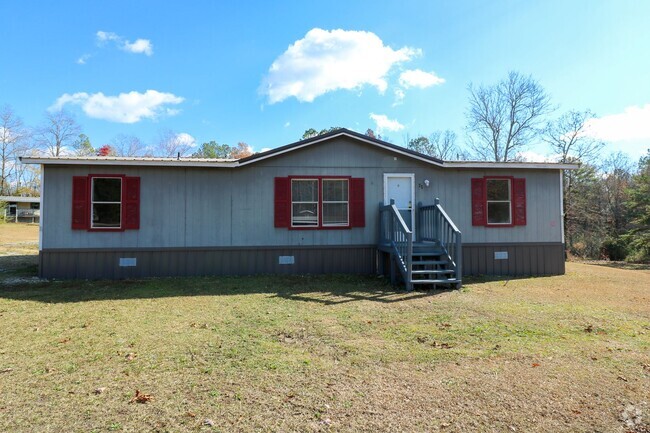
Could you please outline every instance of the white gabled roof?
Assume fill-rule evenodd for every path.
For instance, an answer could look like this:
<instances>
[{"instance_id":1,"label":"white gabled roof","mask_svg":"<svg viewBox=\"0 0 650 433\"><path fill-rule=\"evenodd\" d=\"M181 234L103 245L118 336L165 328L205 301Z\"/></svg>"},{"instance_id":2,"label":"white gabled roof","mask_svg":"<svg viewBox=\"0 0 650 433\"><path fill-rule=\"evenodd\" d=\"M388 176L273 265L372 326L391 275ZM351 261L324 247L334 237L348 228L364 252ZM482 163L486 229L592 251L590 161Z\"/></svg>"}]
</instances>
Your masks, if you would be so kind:
<instances>
[{"instance_id":1,"label":"white gabled roof","mask_svg":"<svg viewBox=\"0 0 650 433\"><path fill-rule=\"evenodd\" d=\"M114 157L110 156L104 157L96 156L90 157L63 156L59 157L20 157L21 162L33 164L80 165L109 165L132 166L171 166L194 167L218 167L231 168L237 165L237 159L182 158L166 157Z\"/></svg>"},{"instance_id":2,"label":"white gabled roof","mask_svg":"<svg viewBox=\"0 0 650 433\"><path fill-rule=\"evenodd\" d=\"M445 161L443 165L447 168L463 168L496 169L500 168L507 169L515 168L526 169L566 169L570 170L579 168L579 164L558 163L548 162L501 162L479 161Z\"/></svg>"},{"instance_id":3,"label":"white gabled roof","mask_svg":"<svg viewBox=\"0 0 650 433\"><path fill-rule=\"evenodd\" d=\"M326 134L314 137L240 159L169 158L151 157L23 157L19 159L25 163L40 164L73 165L90 165L149 166L198 167L229 168L235 168L248 165L339 137L347 137L377 147L442 168L471 169L579 169L579 164L572 164L524 162L451 161L445 161L387 142L345 129L339 129Z\"/></svg>"},{"instance_id":4,"label":"white gabled roof","mask_svg":"<svg viewBox=\"0 0 650 433\"><path fill-rule=\"evenodd\" d=\"M0 196L0 202L6 202L27 203L39 203L40 201L40 197L36 197L10 196Z\"/></svg>"}]
</instances>

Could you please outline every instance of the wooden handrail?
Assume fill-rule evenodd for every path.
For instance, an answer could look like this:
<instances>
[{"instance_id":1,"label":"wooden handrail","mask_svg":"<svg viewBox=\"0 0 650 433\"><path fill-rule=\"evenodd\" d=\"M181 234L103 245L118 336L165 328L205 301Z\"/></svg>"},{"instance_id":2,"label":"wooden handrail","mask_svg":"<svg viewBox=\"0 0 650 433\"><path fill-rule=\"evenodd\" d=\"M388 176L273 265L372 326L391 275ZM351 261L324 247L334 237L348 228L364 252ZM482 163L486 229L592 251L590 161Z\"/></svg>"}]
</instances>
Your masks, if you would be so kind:
<instances>
[{"instance_id":1,"label":"wooden handrail","mask_svg":"<svg viewBox=\"0 0 650 433\"><path fill-rule=\"evenodd\" d=\"M451 264L454 268L458 280L462 280L462 233L443 209L438 198L435 198L433 205L423 205L418 202L418 233L420 241L437 242L446 251Z\"/></svg>"},{"instance_id":2,"label":"wooden handrail","mask_svg":"<svg viewBox=\"0 0 650 433\"><path fill-rule=\"evenodd\" d=\"M395 201L391 199L390 204L386 205L380 206L380 242L385 245L389 245L392 250L392 254L409 291L412 287L411 281L412 277L413 234L408 227L396 206ZM390 266L394 266L393 261Z\"/></svg>"}]
</instances>

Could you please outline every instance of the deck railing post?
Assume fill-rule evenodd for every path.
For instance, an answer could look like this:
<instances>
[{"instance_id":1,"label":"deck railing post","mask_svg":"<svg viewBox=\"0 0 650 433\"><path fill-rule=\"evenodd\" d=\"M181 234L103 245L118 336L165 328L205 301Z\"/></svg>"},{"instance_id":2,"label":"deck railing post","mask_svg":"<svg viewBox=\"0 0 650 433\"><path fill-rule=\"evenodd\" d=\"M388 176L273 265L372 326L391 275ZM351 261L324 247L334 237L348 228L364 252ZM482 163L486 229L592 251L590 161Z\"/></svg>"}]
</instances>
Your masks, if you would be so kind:
<instances>
[{"instance_id":1,"label":"deck railing post","mask_svg":"<svg viewBox=\"0 0 650 433\"><path fill-rule=\"evenodd\" d=\"M406 287L408 291L411 291L413 287L412 284L412 267L413 245L413 237L412 233L407 234L407 250L406 254L407 276Z\"/></svg>"},{"instance_id":2,"label":"deck railing post","mask_svg":"<svg viewBox=\"0 0 650 433\"><path fill-rule=\"evenodd\" d=\"M395 239L395 228L394 223L395 223L394 219L395 219L392 211L389 213L390 217L389 216L390 221L389 225L390 233L389 241L392 243ZM394 199L390 199L390 203L391 207L395 204L395 200Z\"/></svg>"},{"instance_id":3,"label":"deck railing post","mask_svg":"<svg viewBox=\"0 0 650 433\"><path fill-rule=\"evenodd\" d=\"M456 276L457 280L462 281L462 264L463 260L462 249L462 241L461 239L462 233L457 231L456 236L456 247L455 252L456 256ZM460 281L458 284L458 288L460 288L462 284Z\"/></svg>"},{"instance_id":4,"label":"deck railing post","mask_svg":"<svg viewBox=\"0 0 650 433\"><path fill-rule=\"evenodd\" d=\"M422 202L418 202L417 204L416 211L417 213L416 218L417 230L416 235L419 240L422 241L423 237L423 231L425 226L423 222L423 217L421 208L422 206Z\"/></svg>"},{"instance_id":5,"label":"deck railing post","mask_svg":"<svg viewBox=\"0 0 650 433\"><path fill-rule=\"evenodd\" d=\"M384 244L384 232L385 234L384 227L384 213L382 209L382 204L384 203L380 203L379 208L379 230L378 243L382 244L383 242Z\"/></svg>"},{"instance_id":6,"label":"deck railing post","mask_svg":"<svg viewBox=\"0 0 650 433\"><path fill-rule=\"evenodd\" d=\"M441 234L440 229L440 213L438 208L439 204L439 197L434 199L433 222L433 238L437 240L438 243L442 244Z\"/></svg>"}]
</instances>

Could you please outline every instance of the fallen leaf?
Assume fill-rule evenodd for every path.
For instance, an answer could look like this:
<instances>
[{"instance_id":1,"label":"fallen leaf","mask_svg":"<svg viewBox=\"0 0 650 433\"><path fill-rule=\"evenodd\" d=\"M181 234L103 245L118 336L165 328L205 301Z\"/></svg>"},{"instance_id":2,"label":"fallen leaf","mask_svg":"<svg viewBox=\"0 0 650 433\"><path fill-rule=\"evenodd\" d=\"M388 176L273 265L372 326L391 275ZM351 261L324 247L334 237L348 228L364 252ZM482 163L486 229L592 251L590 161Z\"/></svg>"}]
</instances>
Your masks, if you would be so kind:
<instances>
[{"instance_id":1,"label":"fallen leaf","mask_svg":"<svg viewBox=\"0 0 650 433\"><path fill-rule=\"evenodd\" d=\"M98 395L103 393L104 391L105 393L106 387L99 387L94 390L94 394L96 394Z\"/></svg>"},{"instance_id":2,"label":"fallen leaf","mask_svg":"<svg viewBox=\"0 0 650 433\"><path fill-rule=\"evenodd\" d=\"M143 404L153 400L153 396L149 394L146 394L142 393L138 390L137 389L135 395L130 401L130 403L136 402L139 403L143 403Z\"/></svg>"},{"instance_id":3,"label":"fallen leaf","mask_svg":"<svg viewBox=\"0 0 650 433\"><path fill-rule=\"evenodd\" d=\"M137 354L135 353L128 353L125 357L126 360L129 361L133 361L137 356Z\"/></svg>"},{"instance_id":4,"label":"fallen leaf","mask_svg":"<svg viewBox=\"0 0 650 433\"><path fill-rule=\"evenodd\" d=\"M63 343L62 344L70 342L72 340L69 338L65 338L61 340L59 340L59 343Z\"/></svg>"},{"instance_id":5,"label":"fallen leaf","mask_svg":"<svg viewBox=\"0 0 650 433\"><path fill-rule=\"evenodd\" d=\"M186 414L186 416L194 418L195 416L196 418L196 414L192 412L188 411Z\"/></svg>"},{"instance_id":6,"label":"fallen leaf","mask_svg":"<svg viewBox=\"0 0 650 433\"><path fill-rule=\"evenodd\" d=\"M582 413L580 410L578 410L572 409L572 411L571 409L572 413L578 415Z\"/></svg>"},{"instance_id":7,"label":"fallen leaf","mask_svg":"<svg viewBox=\"0 0 650 433\"><path fill-rule=\"evenodd\" d=\"M585 328L584 329L585 332L589 333L593 332L593 325L589 324L591 325L589 325Z\"/></svg>"},{"instance_id":8,"label":"fallen leaf","mask_svg":"<svg viewBox=\"0 0 650 433\"><path fill-rule=\"evenodd\" d=\"M541 364L537 363L532 363L532 367L534 368L536 367L540 367Z\"/></svg>"}]
</instances>

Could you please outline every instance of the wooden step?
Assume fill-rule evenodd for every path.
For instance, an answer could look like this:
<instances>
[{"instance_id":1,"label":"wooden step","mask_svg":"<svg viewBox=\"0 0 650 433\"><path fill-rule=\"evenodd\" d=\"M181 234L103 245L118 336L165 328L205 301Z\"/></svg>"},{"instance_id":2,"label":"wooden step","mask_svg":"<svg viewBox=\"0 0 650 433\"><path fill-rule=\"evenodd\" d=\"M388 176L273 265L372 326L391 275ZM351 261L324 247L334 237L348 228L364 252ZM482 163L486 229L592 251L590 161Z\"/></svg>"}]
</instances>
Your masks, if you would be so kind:
<instances>
[{"instance_id":1,"label":"wooden step","mask_svg":"<svg viewBox=\"0 0 650 433\"><path fill-rule=\"evenodd\" d=\"M461 281L455 278L450 278L448 279L424 279L420 280L416 279L411 281L411 284L455 284L460 282Z\"/></svg>"},{"instance_id":2,"label":"wooden step","mask_svg":"<svg viewBox=\"0 0 650 433\"><path fill-rule=\"evenodd\" d=\"M413 261L412 264L413 266L420 265L438 265L449 264L449 260L426 260L422 261Z\"/></svg>"},{"instance_id":3,"label":"wooden step","mask_svg":"<svg viewBox=\"0 0 650 433\"><path fill-rule=\"evenodd\" d=\"M440 252L444 251L444 249L440 247L432 246L415 246L414 244L413 248L413 252L417 251L436 252Z\"/></svg>"},{"instance_id":4,"label":"wooden step","mask_svg":"<svg viewBox=\"0 0 650 433\"><path fill-rule=\"evenodd\" d=\"M433 252L413 252L413 257L427 257L432 258L443 257L447 257L447 254L444 252L439 253Z\"/></svg>"},{"instance_id":5,"label":"wooden step","mask_svg":"<svg viewBox=\"0 0 650 433\"><path fill-rule=\"evenodd\" d=\"M452 273L456 272L452 269L438 269L436 270L412 270L412 274L416 275L429 274L443 274Z\"/></svg>"}]
</instances>

